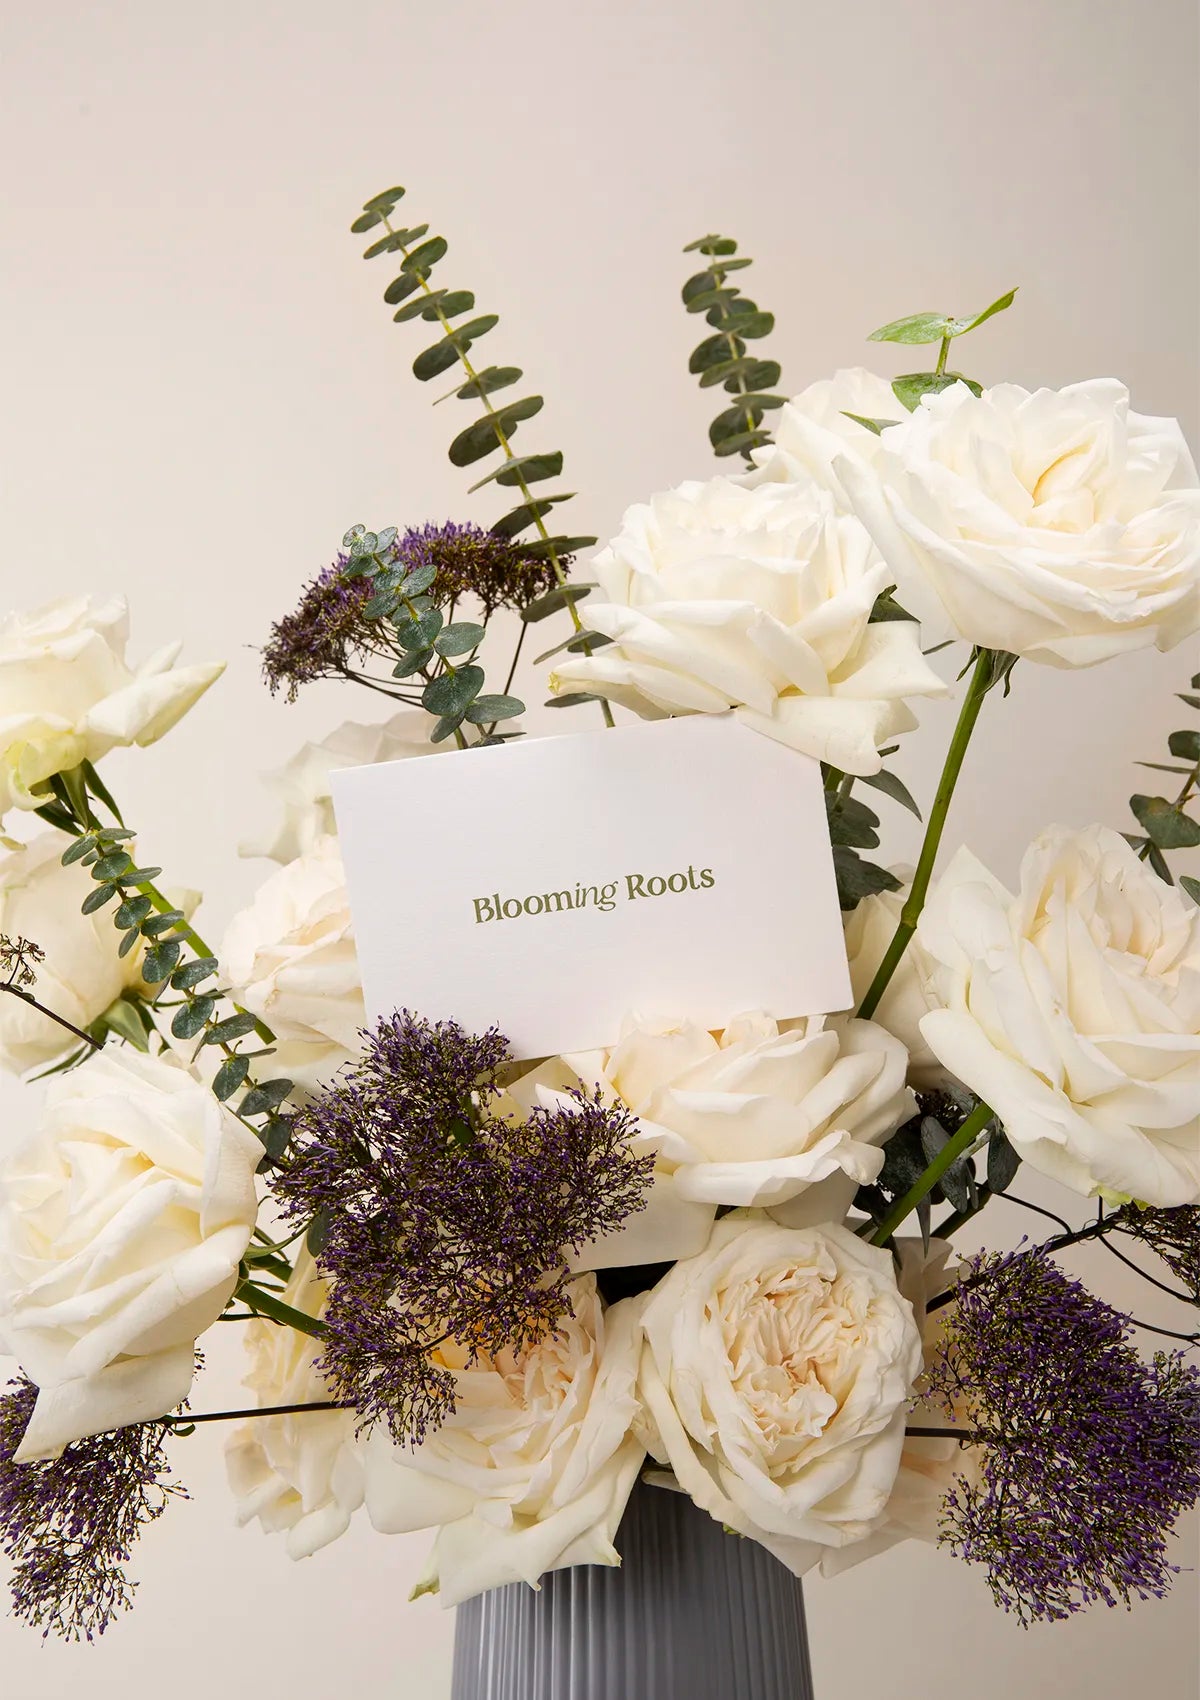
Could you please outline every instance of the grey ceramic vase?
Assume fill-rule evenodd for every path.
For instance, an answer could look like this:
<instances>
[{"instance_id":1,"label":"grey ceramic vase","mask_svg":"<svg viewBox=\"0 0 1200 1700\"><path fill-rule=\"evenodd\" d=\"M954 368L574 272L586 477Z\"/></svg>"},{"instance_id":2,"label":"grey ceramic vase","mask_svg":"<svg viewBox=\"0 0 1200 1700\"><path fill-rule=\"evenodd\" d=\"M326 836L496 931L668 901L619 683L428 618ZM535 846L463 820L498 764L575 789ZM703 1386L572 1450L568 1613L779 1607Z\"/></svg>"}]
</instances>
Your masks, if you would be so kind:
<instances>
[{"instance_id":1,"label":"grey ceramic vase","mask_svg":"<svg viewBox=\"0 0 1200 1700\"><path fill-rule=\"evenodd\" d=\"M813 1700L801 1581L755 1542L730 1535L681 1493L637 1484L616 1540L624 1560L620 1569L586 1565L545 1576L539 1592L517 1583L480 1596L458 1608L451 1700Z\"/></svg>"}]
</instances>

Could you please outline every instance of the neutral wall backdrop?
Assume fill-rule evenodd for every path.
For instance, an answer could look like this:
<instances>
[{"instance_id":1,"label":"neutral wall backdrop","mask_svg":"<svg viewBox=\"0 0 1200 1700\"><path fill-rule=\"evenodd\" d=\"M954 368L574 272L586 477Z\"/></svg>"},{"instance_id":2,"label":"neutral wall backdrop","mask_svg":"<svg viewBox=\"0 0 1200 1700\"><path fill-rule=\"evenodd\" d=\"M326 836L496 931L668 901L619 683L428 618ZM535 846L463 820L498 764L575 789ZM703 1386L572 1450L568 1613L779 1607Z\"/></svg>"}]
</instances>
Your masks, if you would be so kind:
<instances>
[{"instance_id":1,"label":"neutral wall backdrop","mask_svg":"<svg viewBox=\"0 0 1200 1700\"><path fill-rule=\"evenodd\" d=\"M734 233L756 260L752 292L779 316L773 344L789 387L872 353L884 370L903 370L903 355L863 347L872 326L915 309L971 310L1020 283L1019 306L971 339L969 368L981 378L1053 383L1111 372L1129 380L1138 406L1198 425L1197 15L1193 0L860 1L851 7L810 0L511 0L510 4L208 0L209 4L0 5L0 140L7 165L3 218L3 603L89 588L129 592L138 654L182 632L191 657L227 656L227 676L168 742L106 768L155 862L206 891L204 928L216 934L266 869L235 859L235 840L269 821L256 775L345 717L373 718L372 699L322 685L288 708L261 688L255 647L354 520L378 525L497 513L444 458L452 423L408 373L421 338L380 303L387 262L364 267L346 227L362 199L396 180L410 185L409 210L451 241L445 277L503 316L488 357L517 361L548 398L537 440L564 447L578 528L610 534L626 504L685 476L706 475L708 403L685 370L698 327L678 307L685 242L711 228ZM233 1529L216 1434L209 1429L177 1449L196 1502L173 1511L142 1544L140 1603L97 1649L64 1649L0 1619L4 1693L144 1700L306 1692L445 1700L453 1617L407 1598L425 1543L374 1537L365 1525L309 1563L291 1566L277 1541ZM820 1700L956 1692L987 1700L1022 1694L1118 1700L1151 1680L1157 1696L1188 1700L1197 1693L1196 1578L1183 1575L1170 1602L1023 1633L994 1610L978 1573L912 1545L807 1591ZM1009 877L1028 838L1051 818L1123 824L1137 758L1159 756L1196 655L1139 655L1083 675L1019 668L1011 701L989 703L949 829ZM911 786L928 797L953 710L929 709L901 759ZM199 1404L237 1398L237 1342L218 1339ZM0 1104L4 1139L17 1138L32 1101L7 1083ZM891 815L892 846L911 852L912 832ZM1188 1525L1179 1562L1195 1564L1194 1526Z\"/></svg>"}]
</instances>

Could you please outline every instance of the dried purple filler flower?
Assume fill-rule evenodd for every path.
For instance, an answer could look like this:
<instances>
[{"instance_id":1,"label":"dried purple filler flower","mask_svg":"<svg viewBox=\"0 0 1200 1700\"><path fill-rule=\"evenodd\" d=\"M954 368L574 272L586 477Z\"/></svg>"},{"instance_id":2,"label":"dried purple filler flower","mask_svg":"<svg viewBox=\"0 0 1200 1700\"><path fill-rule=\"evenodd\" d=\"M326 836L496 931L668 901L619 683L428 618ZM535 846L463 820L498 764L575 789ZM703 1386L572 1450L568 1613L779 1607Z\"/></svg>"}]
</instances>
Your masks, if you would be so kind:
<instances>
[{"instance_id":1,"label":"dried purple filler flower","mask_svg":"<svg viewBox=\"0 0 1200 1700\"><path fill-rule=\"evenodd\" d=\"M59 1458L15 1464L14 1455L27 1428L38 1390L23 1376L0 1399L0 1545L14 1566L11 1584L14 1614L33 1626L73 1641L102 1634L117 1614L131 1607L136 1586L123 1571L141 1527L161 1516L170 1497L188 1497L187 1490L170 1476L163 1445L166 1425L146 1423L83 1439L67 1447Z\"/></svg>"},{"instance_id":2,"label":"dried purple filler flower","mask_svg":"<svg viewBox=\"0 0 1200 1700\"><path fill-rule=\"evenodd\" d=\"M347 677L354 663L363 661L374 643L372 625L363 610L373 591L368 579L347 577L348 557L342 554L334 564L324 569L305 587L295 610L274 625L263 651L263 669L272 694L287 686L287 700L294 701L300 685L322 679Z\"/></svg>"},{"instance_id":3,"label":"dried purple filler flower","mask_svg":"<svg viewBox=\"0 0 1200 1700\"><path fill-rule=\"evenodd\" d=\"M439 604L469 595L481 602L486 619L500 606L520 611L533 597L555 585L553 566L511 541L470 523L448 522L407 529L392 545L392 558L411 571L430 563L438 570L431 593Z\"/></svg>"},{"instance_id":4,"label":"dried purple filler flower","mask_svg":"<svg viewBox=\"0 0 1200 1700\"><path fill-rule=\"evenodd\" d=\"M292 1154L275 1187L289 1219L314 1222L309 1241L333 1285L324 1320L327 1331L321 1367L339 1397L353 1402L366 1425L383 1419L400 1443L416 1443L454 1407L454 1378L439 1362L435 1347L450 1337L490 1353L526 1347L551 1330L569 1303L564 1251L614 1229L643 1205L653 1159L633 1155L628 1142L635 1122L628 1112L581 1093L555 1108L535 1108L527 1118L507 1114L495 1078L508 1059L507 1041L494 1029L477 1037L452 1022L432 1023L402 1011L368 1031L363 1057L296 1116Z\"/></svg>"},{"instance_id":5,"label":"dried purple filler flower","mask_svg":"<svg viewBox=\"0 0 1200 1700\"><path fill-rule=\"evenodd\" d=\"M967 1264L956 1302L947 1312L944 1340L926 1375L929 1399L975 1434L975 1479L959 1476L943 1504L942 1538L960 1558L986 1565L994 1598L1026 1624L1036 1619L1058 1620L1097 1600L1109 1604L1165 1595L1178 1568L1166 1559L1166 1536L1181 1513L1200 1496L1200 1373L1176 1352L1144 1362L1129 1343L1130 1321L1066 1276L1042 1250L977 1256Z\"/></svg>"},{"instance_id":6,"label":"dried purple filler flower","mask_svg":"<svg viewBox=\"0 0 1200 1700\"><path fill-rule=\"evenodd\" d=\"M1144 1207L1131 1203L1119 1208L1114 1219L1126 1233L1140 1241L1156 1253L1183 1285L1193 1303L1200 1305L1200 1205L1187 1205L1171 1208Z\"/></svg>"}]
</instances>

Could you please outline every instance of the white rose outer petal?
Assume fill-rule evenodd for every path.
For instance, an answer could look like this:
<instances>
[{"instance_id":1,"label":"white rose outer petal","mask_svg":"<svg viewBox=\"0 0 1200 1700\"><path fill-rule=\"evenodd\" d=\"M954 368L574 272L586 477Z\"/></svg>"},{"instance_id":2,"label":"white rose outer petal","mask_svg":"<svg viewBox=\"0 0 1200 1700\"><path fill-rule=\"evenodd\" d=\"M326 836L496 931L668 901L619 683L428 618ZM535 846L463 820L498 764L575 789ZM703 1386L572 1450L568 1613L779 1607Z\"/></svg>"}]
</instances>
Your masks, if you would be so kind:
<instances>
[{"instance_id":1,"label":"white rose outer petal","mask_svg":"<svg viewBox=\"0 0 1200 1700\"><path fill-rule=\"evenodd\" d=\"M48 1087L44 1118L30 1139L10 1157L0 1178L0 1334L40 1393L17 1458L51 1457L82 1436L163 1414L179 1403L191 1383L195 1337L216 1320L232 1291L256 1215L255 1172L261 1149L257 1140L176 1061L126 1051L103 1051Z\"/></svg>"},{"instance_id":2,"label":"white rose outer petal","mask_svg":"<svg viewBox=\"0 0 1200 1700\"><path fill-rule=\"evenodd\" d=\"M1076 832L1053 826L1036 839L1023 859L1019 894L1014 898L964 849L954 856L921 916L918 939L934 967L932 985L941 1005L921 1019L921 1035L941 1062L995 1109L1022 1158L1078 1193L1115 1195L1166 1208L1200 1201L1200 909L1152 874L1117 833L1098 826Z\"/></svg>"}]
</instances>

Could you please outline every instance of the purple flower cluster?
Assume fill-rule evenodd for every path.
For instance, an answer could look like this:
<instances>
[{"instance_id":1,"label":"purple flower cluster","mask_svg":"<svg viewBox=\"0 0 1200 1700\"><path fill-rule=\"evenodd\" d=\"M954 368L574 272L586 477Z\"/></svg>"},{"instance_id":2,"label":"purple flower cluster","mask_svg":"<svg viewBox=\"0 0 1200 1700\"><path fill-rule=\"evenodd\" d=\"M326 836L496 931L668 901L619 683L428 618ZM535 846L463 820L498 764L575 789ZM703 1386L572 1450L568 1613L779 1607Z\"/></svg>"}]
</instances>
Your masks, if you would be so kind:
<instances>
[{"instance_id":1,"label":"purple flower cluster","mask_svg":"<svg viewBox=\"0 0 1200 1700\"><path fill-rule=\"evenodd\" d=\"M59 1458L16 1464L14 1458L33 1411L38 1389L22 1376L0 1399L0 1545L13 1566L11 1585L14 1614L33 1626L75 1641L101 1635L119 1612L130 1609L136 1585L123 1571L142 1526L160 1517L171 1497L189 1497L181 1483L171 1480L164 1450L165 1424L145 1423L80 1440L67 1447Z\"/></svg>"},{"instance_id":2,"label":"purple flower cluster","mask_svg":"<svg viewBox=\"0 0 1200 1700\"><path fill-rule=\"evenodd\" d=\"M449 522L408 529L392 544L392 558L410 571L431 563L437 570L431 593L439 605L470 595L482 604L485 620L500 606L520 611L536 596L556 583L552 566L515 542L470 523Z\"/></svg>"},{"instance_id":3,"label":"purple flower cluster","mask_svg":"<svg viewBox=\"0 0 1200 1700\"><path fill-rule=\"evenodd\" d=\"M928 1397L974 1434L977 1471L958 1476L943 1505L942 1538L960 1558L985 1565L994 1598L1023 1621L1058 1620L1097 1600L1110 1605L1165 1595L1178 1568L1167 1561L1166 1536L1181 1513L1200 1496L1200 1371L1184 1362L1182 1354L1158 1354L1147 1364L1130 1345L1130 1321L1063 1274L1043 1250L980 1255L967 1264L957 1300L947 1313L944 1338L927 1376Z\"/></svg>"},{"instance_id":4,"label":"purple flower cluster","mask_svg":"<svg viewBox=\"0 0 1200 1700\"><path fill-rule=\"evenodd\" d=\"M1121 1229L1153 1250L1179 1280L1193 1303L1200 1305L1200 1205L1188 1205L1171 1208L1144 1207L1131 1203L1119 1208L1114 1219Z\"/></svg>"},{"instance_id":5,"label":"purple flower cluster","mask_svg":"<svg viewBox=\"0 0 1200 1700\"><path fill-rule=\"evenodd\" d=\"M526 1347L551 1330L568 1305L564 1251L615 1229L643 1204L653 1162L630 1152L631 1115L580 1092L565 1106L535 1109L526 1117L504 1114L495 1079L509 1059L506 1042L495 1029L477 1037L451 1022L432 1023L402 1011L366 1033L364 1055L296 1118L292 1154L275 1187L288 1218L313 1224L309 1240L332 1284L321 1367L339 1397L352 1401L366 1425L384 1419L398 1443L416 1443L454 1407L454 1380L435 1350L449 1337L487 1354Z\"/></svg>"},{"instance_id":6,"label":"purple flower cluster","mask_svg":"<svg viewBox=\"0 0 1200 1700\"><path fill-rule=\"evenodd\" d=\"M363 611L372 593L369 579L347 577L348 556L339 555L337 562L321 571L304 589L296 609L274 625L263 651L263 671L273 695L286 686L287 700L294 701L300 686L321 679L346 677L354 665L367 657L373 644L372 623Z\"/></svg>"}]
</instances>

